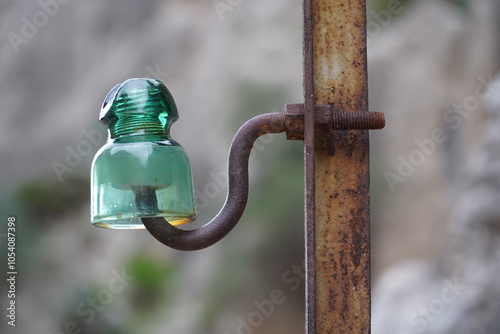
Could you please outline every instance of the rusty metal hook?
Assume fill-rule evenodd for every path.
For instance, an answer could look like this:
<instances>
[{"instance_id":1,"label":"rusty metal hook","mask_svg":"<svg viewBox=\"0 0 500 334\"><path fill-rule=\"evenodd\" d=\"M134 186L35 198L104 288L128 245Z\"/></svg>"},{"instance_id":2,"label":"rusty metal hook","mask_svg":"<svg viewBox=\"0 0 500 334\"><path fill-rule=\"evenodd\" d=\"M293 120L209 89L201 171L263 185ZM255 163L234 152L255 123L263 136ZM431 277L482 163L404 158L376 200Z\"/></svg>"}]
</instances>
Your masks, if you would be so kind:
<instances>
[{"instance_id":1,"label":"rusty metal hook","mask_svg":"<svg viewBox=\"0 0 500 334\"><path fill-rule=\"evenodd\" d=\"M256 139L264 134L281 133L285 131L285 113L269 113L257 116L247 121L237 132L231 144L228 162L228 189L225 204L216 216L209 222L196 230L182 230L171 225L163 218L141 218L142 222L151 235L166 246L179 250L199 250L210 246L219 241L233 229L243 214L247 202L249 185L248 178L248 163L251 150Z\"/></svg>"}]
</instances>

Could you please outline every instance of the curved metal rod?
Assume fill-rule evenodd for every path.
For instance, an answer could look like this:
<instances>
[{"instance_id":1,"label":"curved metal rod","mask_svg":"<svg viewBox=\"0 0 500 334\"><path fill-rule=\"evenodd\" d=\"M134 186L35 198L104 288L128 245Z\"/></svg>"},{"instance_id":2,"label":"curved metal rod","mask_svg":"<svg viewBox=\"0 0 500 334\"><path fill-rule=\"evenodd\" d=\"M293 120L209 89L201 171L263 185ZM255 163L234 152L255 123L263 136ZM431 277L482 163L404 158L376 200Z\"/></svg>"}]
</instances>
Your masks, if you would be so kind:
<instances>
[{"instance_id":1,"label":"curved metal rod","mask_svg":"<svg viewBox=\"0 0 500 334\"><path fill-rule=\"evenodd\" d=\"M269 113L257 116L247 121L237 132L231 144L228 162L228 190L225 204L216 216L209 222L196 230L181 230L171 225L163 218L141 218L142 222L151 235L166 246L179 250L199 250L210 246L222 239L234 228L243 214L248 198L248 163L251 150L256 139L264 134L285 132L285 115L281 113Z\"/></svg>"}]
</instances>

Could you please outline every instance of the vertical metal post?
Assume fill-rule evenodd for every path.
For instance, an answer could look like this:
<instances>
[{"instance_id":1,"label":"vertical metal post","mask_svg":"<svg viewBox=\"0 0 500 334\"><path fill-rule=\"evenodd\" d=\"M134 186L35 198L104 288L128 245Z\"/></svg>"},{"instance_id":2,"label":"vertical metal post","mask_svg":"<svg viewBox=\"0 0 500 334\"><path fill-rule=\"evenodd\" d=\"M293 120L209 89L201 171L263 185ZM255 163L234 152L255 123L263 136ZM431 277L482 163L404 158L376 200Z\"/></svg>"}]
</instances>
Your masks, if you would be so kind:
<instances>
[{"instance_id":1,"label":"vertical metal post","mask_svg":"<svg viewBox=\"0 0 500 334\"><path fill-rule=\"evenodd\" d=\"M305 289L306 301L306 319L305 321L306 333L311 334L316 333L316 287L315 282L316 278L315 241L315 168L314 147L315 137L314 90L313 77L314 73L313 66L313 21L312 0L304 0L303 5L304 26L303 27L303 71L304 75L303 79L304 87L304 140L305 200L305 265L306 285Z\"/></svg>"},{"instance_id":2,"label":"vertical metal post","mask_svg":"<svg viewBox=\"0 0 500 334\"><path fill-rule=\"evenodd\" d=\"M368 131L334 131L327 135L316 132L313 141L314 125L312 105L332 105L335 111L368 111L366 47L366 11L365 0L304 0L304 50L305 136L306 224L306 272L308 276L306 290L307 301L306 328L308 334L322 333L370 333L370 248L369 203L369 148Z\"/></svg>"}]
</instances>

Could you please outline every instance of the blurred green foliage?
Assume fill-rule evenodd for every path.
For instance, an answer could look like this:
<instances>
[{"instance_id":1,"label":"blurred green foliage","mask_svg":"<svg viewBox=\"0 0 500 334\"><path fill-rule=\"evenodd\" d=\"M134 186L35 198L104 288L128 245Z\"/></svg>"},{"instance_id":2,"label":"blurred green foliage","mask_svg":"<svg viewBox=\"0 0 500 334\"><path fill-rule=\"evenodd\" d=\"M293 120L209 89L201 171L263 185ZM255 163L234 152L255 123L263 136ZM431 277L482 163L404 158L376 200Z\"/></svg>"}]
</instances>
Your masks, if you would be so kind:
<instances>
[{"instance_id":1,"label":"blurred green foliage","mask_svg":"<svg viewBox=\"0 0 500 334\"><path fill-rule=\"evenodd\" d=\"M239 127L252 116L264 113L268 113L276 111L283 111L284 104L288 102L288 95L283 86L271 84L267 82L259 82L251 80L240 80L235 86L237 105L235 112L231 114L235 118L231 121Z\"/></svg>"},{"instance_id":2,"label":"blurred green foliage","mask_svg":"<svg viewBox=\"0 0 500 334\"><path fill-rule=\"evenodd\" d=\"M368 8L375 10L376 12L387 9L389 7L389 3L395 1L393 0L368 0L367 4ZM398 0L399 3L404 7L408 4L414 1L412 0Z\"/></svg>"},{"instance_id":3,"label":"blurred green foliage","mask_svg":"<svg viewBox=\"0 0 500 334\"><path fill-rule=\"evenodd\" d=\"M24 213L31 217L36 217L36 222L41 222L58 217L71 212L81 207L84 202L88 201L89 193L89 178L77 175L73 175L68 177L62 182L52 181L52 182L41 179L36 179L25 183L19 187L14 196L16 201Z\"/></svg>"},{"instance_id":4,"label":"blurred green foliage","mask_svg":"<svg viewBox=\"0 0 500 334\"><path fill-rule=\"evenodd\" d=\"M378 11L386 9L390 6L387 5L391 2L394 2L395 0L369 0L367 3L369 7L370 8L378 12ZM460 9L465 11L469 9L470 7L470 1L468 0L445 0ZM401 6L406 7L406 5L417 2L418 1L410 0L397 0L401 5Z\"/></svg>"},{"instance_id":5,"label":"blurred green foliage","mask_svg":"<svg viewBox=\"0 0 500 334\"><path fill-rule=\"evenodd\" d=\"M470 2L467 0L449 0L450 2L459 8L465 11L469 10L470 8Z\"/></svg>"},{"instance_id":6,"label":"blurred green foliage","mask_svg":"<svg viewBox=\"0 0 500 334\"><path fill-rule=\"evenodd\" d=\"M175 262L171 262L161 263L156 261L146 254L139 253L133 257L128 264L126 272L130 275L135 277L133 283L134 290L132 297L134 307L139 311L145 311L156 306L166 298L171 288L175 286L175 280L178 269Z\"/></svg>"}]
</instances>

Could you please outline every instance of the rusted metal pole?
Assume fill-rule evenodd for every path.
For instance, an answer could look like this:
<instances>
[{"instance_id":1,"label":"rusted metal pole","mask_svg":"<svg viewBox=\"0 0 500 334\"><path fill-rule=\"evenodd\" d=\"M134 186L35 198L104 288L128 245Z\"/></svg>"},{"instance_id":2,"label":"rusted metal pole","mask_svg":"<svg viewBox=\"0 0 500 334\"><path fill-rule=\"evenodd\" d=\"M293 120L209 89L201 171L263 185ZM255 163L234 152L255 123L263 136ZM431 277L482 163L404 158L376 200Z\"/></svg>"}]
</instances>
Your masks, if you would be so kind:
<instances>
[{"instance_id":1,"label":"rusted metal pole","mask_svg":"<svg viewBox=\"0 0 500 334\"><path fill-rule=\"evenodd\" d=\"M369 148L368 131L333 131L327 135L316 132L314 147L315 196L314 200L315 232L315 325L308 334L319 333L370 333L370 236L369 213ZM331 104L335 111L368 111L367 69L366 52L366 8L364 0L311 0L313 17L312 27L314 104L319 105Z\"/></svg>"}]
</instances>

